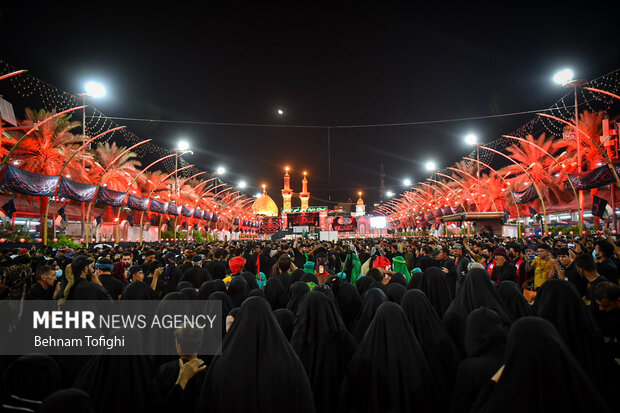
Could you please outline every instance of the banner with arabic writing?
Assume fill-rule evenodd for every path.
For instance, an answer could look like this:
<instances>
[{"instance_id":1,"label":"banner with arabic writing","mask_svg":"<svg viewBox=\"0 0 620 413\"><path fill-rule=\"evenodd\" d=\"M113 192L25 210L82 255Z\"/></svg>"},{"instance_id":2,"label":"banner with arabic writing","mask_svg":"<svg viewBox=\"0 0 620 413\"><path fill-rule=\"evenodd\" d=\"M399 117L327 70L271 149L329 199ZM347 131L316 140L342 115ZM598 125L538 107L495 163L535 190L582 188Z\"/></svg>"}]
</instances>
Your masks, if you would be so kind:
<instances>
[{"instance_id":1,"label":"banner with arabic writing","mask_svg":"<svg viewBox=\"0 0 620 413\"><path fill-rule=\"evenodd\" d=\"M5 174L2 182L3 186L10 191L33 196L52 196L56 190L58 182L58 176L44 175L25 171L7 164Z\"/></svg>"},{"instance_id":2,"label":"banner with arabic writing","mask_svg":"<svg viewBox=\"0 0 620 413\"><path fill-rule=\"evenodd\" d=\"M91 202L95 196L96 185L85 184L78 182L62 177L59 185L58 192L58 196L64 198L73 200L81 202Z\"/></svg>"}]
</instances>

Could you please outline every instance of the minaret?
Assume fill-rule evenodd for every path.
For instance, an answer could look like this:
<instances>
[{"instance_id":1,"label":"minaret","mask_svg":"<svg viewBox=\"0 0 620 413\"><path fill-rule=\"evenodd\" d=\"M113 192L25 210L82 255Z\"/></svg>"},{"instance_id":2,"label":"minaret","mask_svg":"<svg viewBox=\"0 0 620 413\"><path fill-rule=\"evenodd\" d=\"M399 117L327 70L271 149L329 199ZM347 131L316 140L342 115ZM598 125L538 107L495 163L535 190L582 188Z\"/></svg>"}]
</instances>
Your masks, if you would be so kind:
<instances>
[{"instance_id":1,"label":"minaret","mask_svg":"<svg viewBox=\"0 0 620 413\"><path fill-rule=\"evenodd\" d=\"M283 205L283 212L285 211L289 211L291 208L291 199L293 191L291 190L290 185L289 167L286 167L285 170L286 172L284 176L284 188L282 189Z\"/></svg>"},{"instance_id":2,"label":"minaret","mask_svg":"<svg viewBox=\"0 0 620 413\"><path fill-rule=\"evenodd\" d=\"M303 171L304 177L302 181L302 192L300 192L301 208L302 211L307 210L309 206L308 202L309 202L310 193L308 192L308 188L307 171Z\"/></svg>"},{"instance_id":3,"label":"minaret","mask_svg":"<svg viewBox=\"0 0 620 413\"><path fill-rule=\"evenodd\" d=\"M359 198L356 204L356 208L355 215L359 217L360 216L364 216L365 214L365 206L364 202L362 198L362 191L358 192Z\"/></svg>"}]
</instances>

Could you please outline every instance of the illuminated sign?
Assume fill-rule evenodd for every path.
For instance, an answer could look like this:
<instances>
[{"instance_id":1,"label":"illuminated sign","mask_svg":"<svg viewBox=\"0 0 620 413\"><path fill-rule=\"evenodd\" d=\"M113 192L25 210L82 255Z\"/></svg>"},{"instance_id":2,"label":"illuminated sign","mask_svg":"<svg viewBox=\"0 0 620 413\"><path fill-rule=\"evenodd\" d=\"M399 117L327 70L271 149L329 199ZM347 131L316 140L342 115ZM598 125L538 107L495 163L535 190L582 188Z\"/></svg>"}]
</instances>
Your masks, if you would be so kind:
<instances>
[{"instance_id":1,"label":"illuminated sign","mask_svg":"<svg viewBox=\"0 0 620 413\"><path fill-rule=\"evenodd\" d=\"M299 207L291 208L290 210L286 210L283 212L290 213L309 212L313 212L324 211L328 209L327 206L317 206L315 207L310 207L306 209L303 209Z\"/></svg>"}]
</instances>

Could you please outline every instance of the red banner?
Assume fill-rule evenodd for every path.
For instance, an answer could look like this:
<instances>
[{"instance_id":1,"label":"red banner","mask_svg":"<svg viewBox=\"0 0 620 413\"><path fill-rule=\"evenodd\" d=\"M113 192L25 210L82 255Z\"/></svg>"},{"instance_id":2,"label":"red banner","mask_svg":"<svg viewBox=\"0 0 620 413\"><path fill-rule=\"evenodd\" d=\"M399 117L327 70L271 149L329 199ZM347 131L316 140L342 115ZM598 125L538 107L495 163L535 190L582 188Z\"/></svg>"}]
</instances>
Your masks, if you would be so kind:
<instances>
[{"instance_id":1,"label":"red banner","mask_svg":"<svg viewBox=\"0 0 620 413\"><path fill-rule=\"evenodd\" d=\"M278 217L264 217L260 225L259 231L265 233L274 233L280 230L280 218Z\"/></svg>"},{"instance_id":2,"label":"red banner","mask_svg":"<svg viewBox=\"0 0 620 413\"><path fill-rule=\"evenodd\" d=\"M319 212L303 212L301 213L288 213L287 215L288 227L295 226L319 226Z\"/></svg>"},{"instance_id":3,"label":"red banner","mask_svg":"<svg viewBox=\"0 0 620 413\"><path fill-rule=\"evenodd\" d=\"M355 217L336 217L332 223L332 228L334 231L345 232L352 232L357 230L357 222Z\"/></svg>"}]
</instances>

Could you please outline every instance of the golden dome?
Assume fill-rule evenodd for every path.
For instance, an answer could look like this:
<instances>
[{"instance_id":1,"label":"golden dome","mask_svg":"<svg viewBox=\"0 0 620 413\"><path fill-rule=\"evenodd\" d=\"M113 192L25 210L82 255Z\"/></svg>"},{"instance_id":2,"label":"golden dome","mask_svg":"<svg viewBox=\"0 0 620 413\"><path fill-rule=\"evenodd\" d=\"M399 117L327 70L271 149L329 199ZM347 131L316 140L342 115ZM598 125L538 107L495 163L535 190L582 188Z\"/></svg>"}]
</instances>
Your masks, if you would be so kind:
<instances>
[{"instance_id":1,"label":"golden dome","mask_svg":"<svg viewBox=\"0 0 620 413\"><path fill-rule=\"evenodd\" d=\"M258 215L262 215L270 217L274 217L278 216L278 208L276 204L270 196L264 193L252 204L252 211Z\"/></svg>"}]
</instances>

